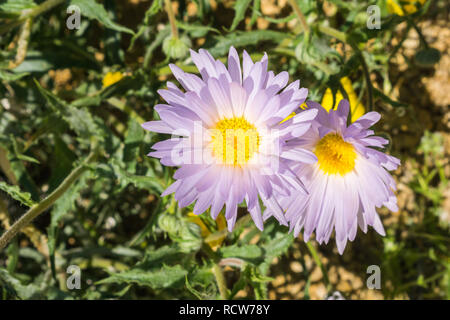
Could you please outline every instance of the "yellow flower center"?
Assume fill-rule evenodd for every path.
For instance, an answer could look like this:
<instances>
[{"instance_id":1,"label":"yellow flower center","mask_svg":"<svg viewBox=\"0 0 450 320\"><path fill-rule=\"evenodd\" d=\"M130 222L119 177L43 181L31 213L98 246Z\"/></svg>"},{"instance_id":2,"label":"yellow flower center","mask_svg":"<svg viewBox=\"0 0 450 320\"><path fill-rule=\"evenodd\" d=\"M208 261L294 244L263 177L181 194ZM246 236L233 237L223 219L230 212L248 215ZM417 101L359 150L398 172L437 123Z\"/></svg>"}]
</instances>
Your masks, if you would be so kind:
<instances>
[{"instance_id":1,"label":"yellow flower center","mask_svg":"<svg viewBox=\"0 0 450 320\"><path fill-rule=\"evenodd\" d=\"M260 137L254 125L250 123L242 117L235 117L226 119L220 120L211 131L212 131L212 138L213 154L220 162L236 166L244 164L251 159L254 154L258 150L260 143Z\"/></svg>"},{"instance_id":2,"label":"yellow flower center","mask_svg":"<svg viewBox=\"0 0 450 320\"><path fill-rule=\"evenodd\" d=\"M357 155L353 146L349 143L344 141L342 137L337 134L331 133L326 135L320 140L316 146L315 151L320 169L327 174L339 174L343 176L353 170L355 165L355 160Z\"/></svg>"}]
</instances>

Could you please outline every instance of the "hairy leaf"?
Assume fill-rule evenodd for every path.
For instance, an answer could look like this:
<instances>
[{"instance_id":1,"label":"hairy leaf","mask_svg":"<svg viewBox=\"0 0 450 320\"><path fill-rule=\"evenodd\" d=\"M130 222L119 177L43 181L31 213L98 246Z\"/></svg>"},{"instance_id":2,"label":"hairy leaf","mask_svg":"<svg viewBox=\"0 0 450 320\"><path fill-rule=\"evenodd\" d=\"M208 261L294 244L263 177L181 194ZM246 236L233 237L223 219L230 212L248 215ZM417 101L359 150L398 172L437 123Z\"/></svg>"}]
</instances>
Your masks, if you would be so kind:
<instances>
[{"instance_id":1,"label":"hairy leaf","mask_svg":"<svg viewBox=\"0 0 450 320\"><path fill-rule=\"evenodd\" d=\"M31 198L31 194L30 193L21 191L19 187L17 186L9 185L6 183L2 181L0 181L0 190L4 191L5 192L9 195L16 200L29 207L30 207L36 204L35 203Z\"/></svg>"}]
</instances>

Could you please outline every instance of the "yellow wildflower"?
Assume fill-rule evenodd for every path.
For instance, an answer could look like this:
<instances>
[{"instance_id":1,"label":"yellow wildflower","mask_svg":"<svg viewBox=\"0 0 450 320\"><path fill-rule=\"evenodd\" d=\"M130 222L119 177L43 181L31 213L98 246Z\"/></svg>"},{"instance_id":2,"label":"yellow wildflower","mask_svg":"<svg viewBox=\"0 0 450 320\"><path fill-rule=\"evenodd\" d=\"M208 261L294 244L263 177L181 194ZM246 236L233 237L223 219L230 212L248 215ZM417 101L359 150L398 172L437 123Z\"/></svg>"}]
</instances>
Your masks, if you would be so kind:
<instances>
[{"instance_id":1,"label":"yellow wildflower","mask_svg":"<svg viewBox=\"0 0 450 320\"><path fill-rule=\"evenodd\" d=\"M102 81L103 85L103 88L107 87L119 81L123 78L123 74L121 72L117 71L118 72L108 72L104 77Z\"/></svg>"},{"instance_id":2,"label":"yellow wildflower","mask_svg":"<svg viewBox=\"0 0 450 320\"><path fill-rule=\"evenodd\" d=\"M187 214L189 221L196 224L200 227L201 231L201 236L205 239L211 235L212 233L208 228L200 217L192 212ZM212 250L217 250L220 246L226 237L227 233L228 232L224 232L219 234L220 235L209 241L205 240L206 243L210 246ZM218 232L226 229L227 226L225 218L223 214L219 214L216 220L217 228Z\"/></svg>"},{"instance_id":3,"label":"yellow wildflower","mask_svg":"<svg viewBox=\"0 0 450 320\"><path fill-rule=\"evenodd\" d=\"M355 91L352 86L351 80L347 77L343 77L340 81L348 96L350 107L351 117L351 121L354 122L365 113L365 108L363 104L359 101ZM336 93L335 103L333 107L333 96L332 92L330 88L328 88L325 93L323 97L321 105L328 111L333 108L335 111L338 105L338 104L344 97L340 90Z\"/></svg>"},{"instance_id":4,"label":"yellow wildflower","mask_svg":"<svg viewBox=\"0 0 450 320\"><path fill-rule=\"evenodd\" d=\"M402 16L415 13L420 7L420 6L424 4L426 0L387 0L387 8L389 13L399 15L397 16Z\"/></svg>"}]
</instances>

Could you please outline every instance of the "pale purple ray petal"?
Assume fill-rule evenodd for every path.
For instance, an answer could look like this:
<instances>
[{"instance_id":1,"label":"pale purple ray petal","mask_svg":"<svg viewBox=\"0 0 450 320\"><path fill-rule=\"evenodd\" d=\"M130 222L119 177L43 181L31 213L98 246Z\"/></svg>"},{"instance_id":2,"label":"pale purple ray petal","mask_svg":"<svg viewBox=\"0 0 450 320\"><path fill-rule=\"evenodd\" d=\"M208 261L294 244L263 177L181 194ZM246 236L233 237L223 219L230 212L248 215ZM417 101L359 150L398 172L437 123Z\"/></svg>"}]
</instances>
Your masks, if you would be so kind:
<instances>
[{"instance_id":1,"label":"pale purple ray petal","mask_svg":"<svg viewBox=\"0 0 450 320\"><path fill-rule=\"evenodd\" d=\"M173 132L174 130L173 128L168 125L163 121L158 120L156 121L150 121L146 122L141 125L145 130L151 131L159 133L164 133L169 134Z\"/></svg>"},{"instance_id":2,"label":"pale purple ray petal","mask_svg":"<svg viewBox=\"0 0 450 320\"><path fill-rule=\"evenodd\" d=\"M239 56L235 48L234 47L230 47L228 59L228 70L230 74L232 81L233 81L239 84L242 84L242 75Z\"/></svg>"}]
</instances>

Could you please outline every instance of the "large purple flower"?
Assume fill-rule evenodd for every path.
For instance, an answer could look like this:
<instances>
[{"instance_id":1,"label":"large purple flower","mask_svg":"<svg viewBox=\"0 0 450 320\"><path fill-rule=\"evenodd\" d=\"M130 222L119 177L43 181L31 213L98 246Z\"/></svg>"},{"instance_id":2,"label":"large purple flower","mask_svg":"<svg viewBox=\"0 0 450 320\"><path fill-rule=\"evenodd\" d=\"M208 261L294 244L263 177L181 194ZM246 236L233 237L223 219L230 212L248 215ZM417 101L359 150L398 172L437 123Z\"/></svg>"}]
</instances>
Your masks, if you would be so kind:
<instances>
[{"instance_id":1,"label":"large purple flower","mask_svg":"<svg viewBox=\"0 0 450 320\"><path fill-rule=\"evenodd\" d=\"M369 224L380 234L385 235L384 229L375 208L384 206L393 211L397 211L396 198L393 192L396 188L394 180L388 171L396 168L401 163L398 159L377 150L372 147L382 148L389 142L385 139L377 136L373 136L374 132L368 129L381 118L378 112L369 112L347 127L347 121L349 110L349 104L347 100L341 100L337 110L330 110L329 114L319 103L307 102L309 110L318 110L318 114L309 131L299 139L287 142L289 146L298 145L315 153L319 160L314 164L294 163L290 164L297 174L302 177L309 194L301 192L293 193L289 196L279 195L279 202L286 211L285 216L296 236L304 229L304 241L308 240L315 229L316 240L320 243L329 241L331 235L334 229L338 250L342 254L348 240L353 241L356 235L358 224L365 233ZM265 219L273 214L269 208L264 214Z\"/></svg>"},{"instance_id":2,"label":"large purple flower","mask_svg":"<svg viewBox=\"0 0 450 320\"><path fill-rule=\"evenodd\" d=\"M193 74L186 73L173 64L169 67L185 91L181 90L171 82L167 83L167 89L157 91L168 104L159 104L154 107L162 120L143 123L143 128L150 131L172 134L172 138L155 144L149 156L160 158L163 165L180 167L174 175L175 181L162 195L173 193L181 208L196 201L193 211L198 215L210 208L211 217L216 218L224 205L229 231L233 228L236 218L238 205L244 201L257 227L262 230L263 224L259 199L283 225L288 225L275 193L287 197L291 195L291 190L305 190L302 182L286 163L290 159L312 164L318 160L313 153L298 146L289 146L288 141L299 137L307 131L318 110L303 111L287 121L281 122L303 103L307 95L307 89L301 88L298 80L285 87L289 79L287 71L276 75L271 71L267 71L268 59L266 55L255 64L244 50L242 70L238 54L234 48L230 48L227 67L220 61L213 58L207 51L191 52L192 59L201 74L201 78Z\"/></svg>"}]
</instances>

